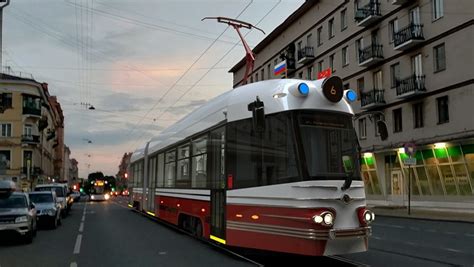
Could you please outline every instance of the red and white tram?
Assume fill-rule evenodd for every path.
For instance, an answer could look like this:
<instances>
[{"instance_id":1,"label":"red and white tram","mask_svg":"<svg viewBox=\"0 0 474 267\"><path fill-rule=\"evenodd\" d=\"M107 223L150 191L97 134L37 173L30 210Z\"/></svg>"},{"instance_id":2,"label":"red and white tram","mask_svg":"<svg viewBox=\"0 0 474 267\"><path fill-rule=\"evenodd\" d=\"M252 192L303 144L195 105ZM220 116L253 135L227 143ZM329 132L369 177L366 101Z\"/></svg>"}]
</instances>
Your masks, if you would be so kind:
<instances>
[{"instance_id":1,"label":"red and white tram","mask_svg":"<svg viewBox=\"0 0 474 267\"><path fill-rule=\"evenodd\" d=\"M371 230L369 225L375 215L366 208L364 185L360 177L360 163L357 138L352 123L353 113L348 100L354 100L356 94L350 90L344 91L339 76L313 81L287 79L262 81L239 87L215 98L191 113L134 152L131 159L131 182L133 186L129 206L182 228L198 236L230 246L317 256L352 253L366 251Z\"/></svg>"}]
</instances>

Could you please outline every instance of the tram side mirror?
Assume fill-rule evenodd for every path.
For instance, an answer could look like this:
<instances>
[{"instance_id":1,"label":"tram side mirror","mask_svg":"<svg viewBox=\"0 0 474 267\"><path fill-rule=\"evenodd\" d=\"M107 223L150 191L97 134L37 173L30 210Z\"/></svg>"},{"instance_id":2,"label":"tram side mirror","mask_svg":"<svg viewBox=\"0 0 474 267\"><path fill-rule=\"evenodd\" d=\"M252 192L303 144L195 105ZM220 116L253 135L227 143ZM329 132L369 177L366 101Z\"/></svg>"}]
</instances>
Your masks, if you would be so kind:
<instances>
[{"instance_id":1,"label":"tram side mirror","mask_svg":"<svg viewBox=\"0 0 474 267\"><path fill-rule=\"evenodd\" d=\"M264 104L257 96L256 101L253 102L248 104L248 111L252 111L252 116L253 128L255 132L260 133L264 132L265 130L265 119Z\"/></svg>"},{"instance_id":2,"label":"tram side mirror","mask_svg":"<svg viewBox=\"0 0 474 267\"><path fill-rule=\"evenodd\" d=\"M387 126L385 122L381 120L380 119L377 123L378 132L382 141L386 140L388 137L388 133Z\"/></svg>"}]
</instances>

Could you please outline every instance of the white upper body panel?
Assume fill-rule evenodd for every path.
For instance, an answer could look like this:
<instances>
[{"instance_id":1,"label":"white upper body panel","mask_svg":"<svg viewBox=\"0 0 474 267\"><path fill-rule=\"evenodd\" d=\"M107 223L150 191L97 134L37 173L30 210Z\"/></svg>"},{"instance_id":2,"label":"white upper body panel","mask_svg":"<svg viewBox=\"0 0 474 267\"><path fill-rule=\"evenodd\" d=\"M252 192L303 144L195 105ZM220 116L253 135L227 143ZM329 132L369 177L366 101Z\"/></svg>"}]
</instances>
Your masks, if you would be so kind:
<instances>
[{"instance_id":1,"label":"white upper body panel","mask_svg":"<svg viewBox=\"0 0 474 267\"><path fill-rule=\"evenodd\" d=\"M149 155L161 149L180 141L214 126L224 121L229 122L250 118L252 117L252 112L248 110L248 105L256 100L257 96L264 104L265 115L276 113L289 110L321 110L339 112L353 114L353 110L347 101L343 97L338 103L334 103L327 100L323 94L321 89L324 79L311 81L294 79L273 79L254 83L239 87L218 96L195 110L173 125L163 131L158 135L151 139L148 149ZM305 96L300 96L294 93L294 89L301 83L306 83L309 87L309 93ZM134 152L131 159L132 163L144 157L146 144ZM283 97L275 98L274 95L280 95Z\"/></svg>"}]
</instances>

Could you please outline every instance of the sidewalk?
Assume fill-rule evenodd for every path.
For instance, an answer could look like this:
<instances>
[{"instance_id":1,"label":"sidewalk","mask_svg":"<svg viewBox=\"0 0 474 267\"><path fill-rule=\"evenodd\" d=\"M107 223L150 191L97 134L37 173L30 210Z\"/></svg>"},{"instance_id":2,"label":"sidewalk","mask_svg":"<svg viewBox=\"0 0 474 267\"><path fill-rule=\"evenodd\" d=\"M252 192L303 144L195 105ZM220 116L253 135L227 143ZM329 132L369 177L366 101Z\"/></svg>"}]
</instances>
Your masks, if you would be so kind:
<instances>
[{"instance_id":1,"label":"sidewalk","mask_svg":"<svg viewBox=\"0 0 474 267\"><path fill-rule=\"evenodd\" d=\"M464 222L474 223L474 208L470 209L451 209L443 208L421 207L411 207L411 213L412 214L408 215L408 207L392 206L369 206L369 209L373 211L376 215L381 216L397 217L406 218L422 219L443 221Z\"/></svg>"}]
</instances>

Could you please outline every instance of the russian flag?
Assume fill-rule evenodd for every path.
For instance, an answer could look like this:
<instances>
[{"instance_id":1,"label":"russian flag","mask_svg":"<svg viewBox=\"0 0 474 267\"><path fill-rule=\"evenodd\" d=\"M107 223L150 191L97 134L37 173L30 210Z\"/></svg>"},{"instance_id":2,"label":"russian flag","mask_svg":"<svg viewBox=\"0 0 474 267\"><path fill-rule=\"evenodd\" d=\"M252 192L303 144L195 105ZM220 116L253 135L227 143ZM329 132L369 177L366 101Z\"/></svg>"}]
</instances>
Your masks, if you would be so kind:
<instances>
[{"instance_id":1,"label":"russian flag","mask_svg":"<svg viewBox=\"0 0 474 267\"><path fill-rule=\"evenodd\" d=\"M274 75L277 76L286 71L286 61L287 60L283 61L274 67Z\"/></svg>"}]
</instances>

